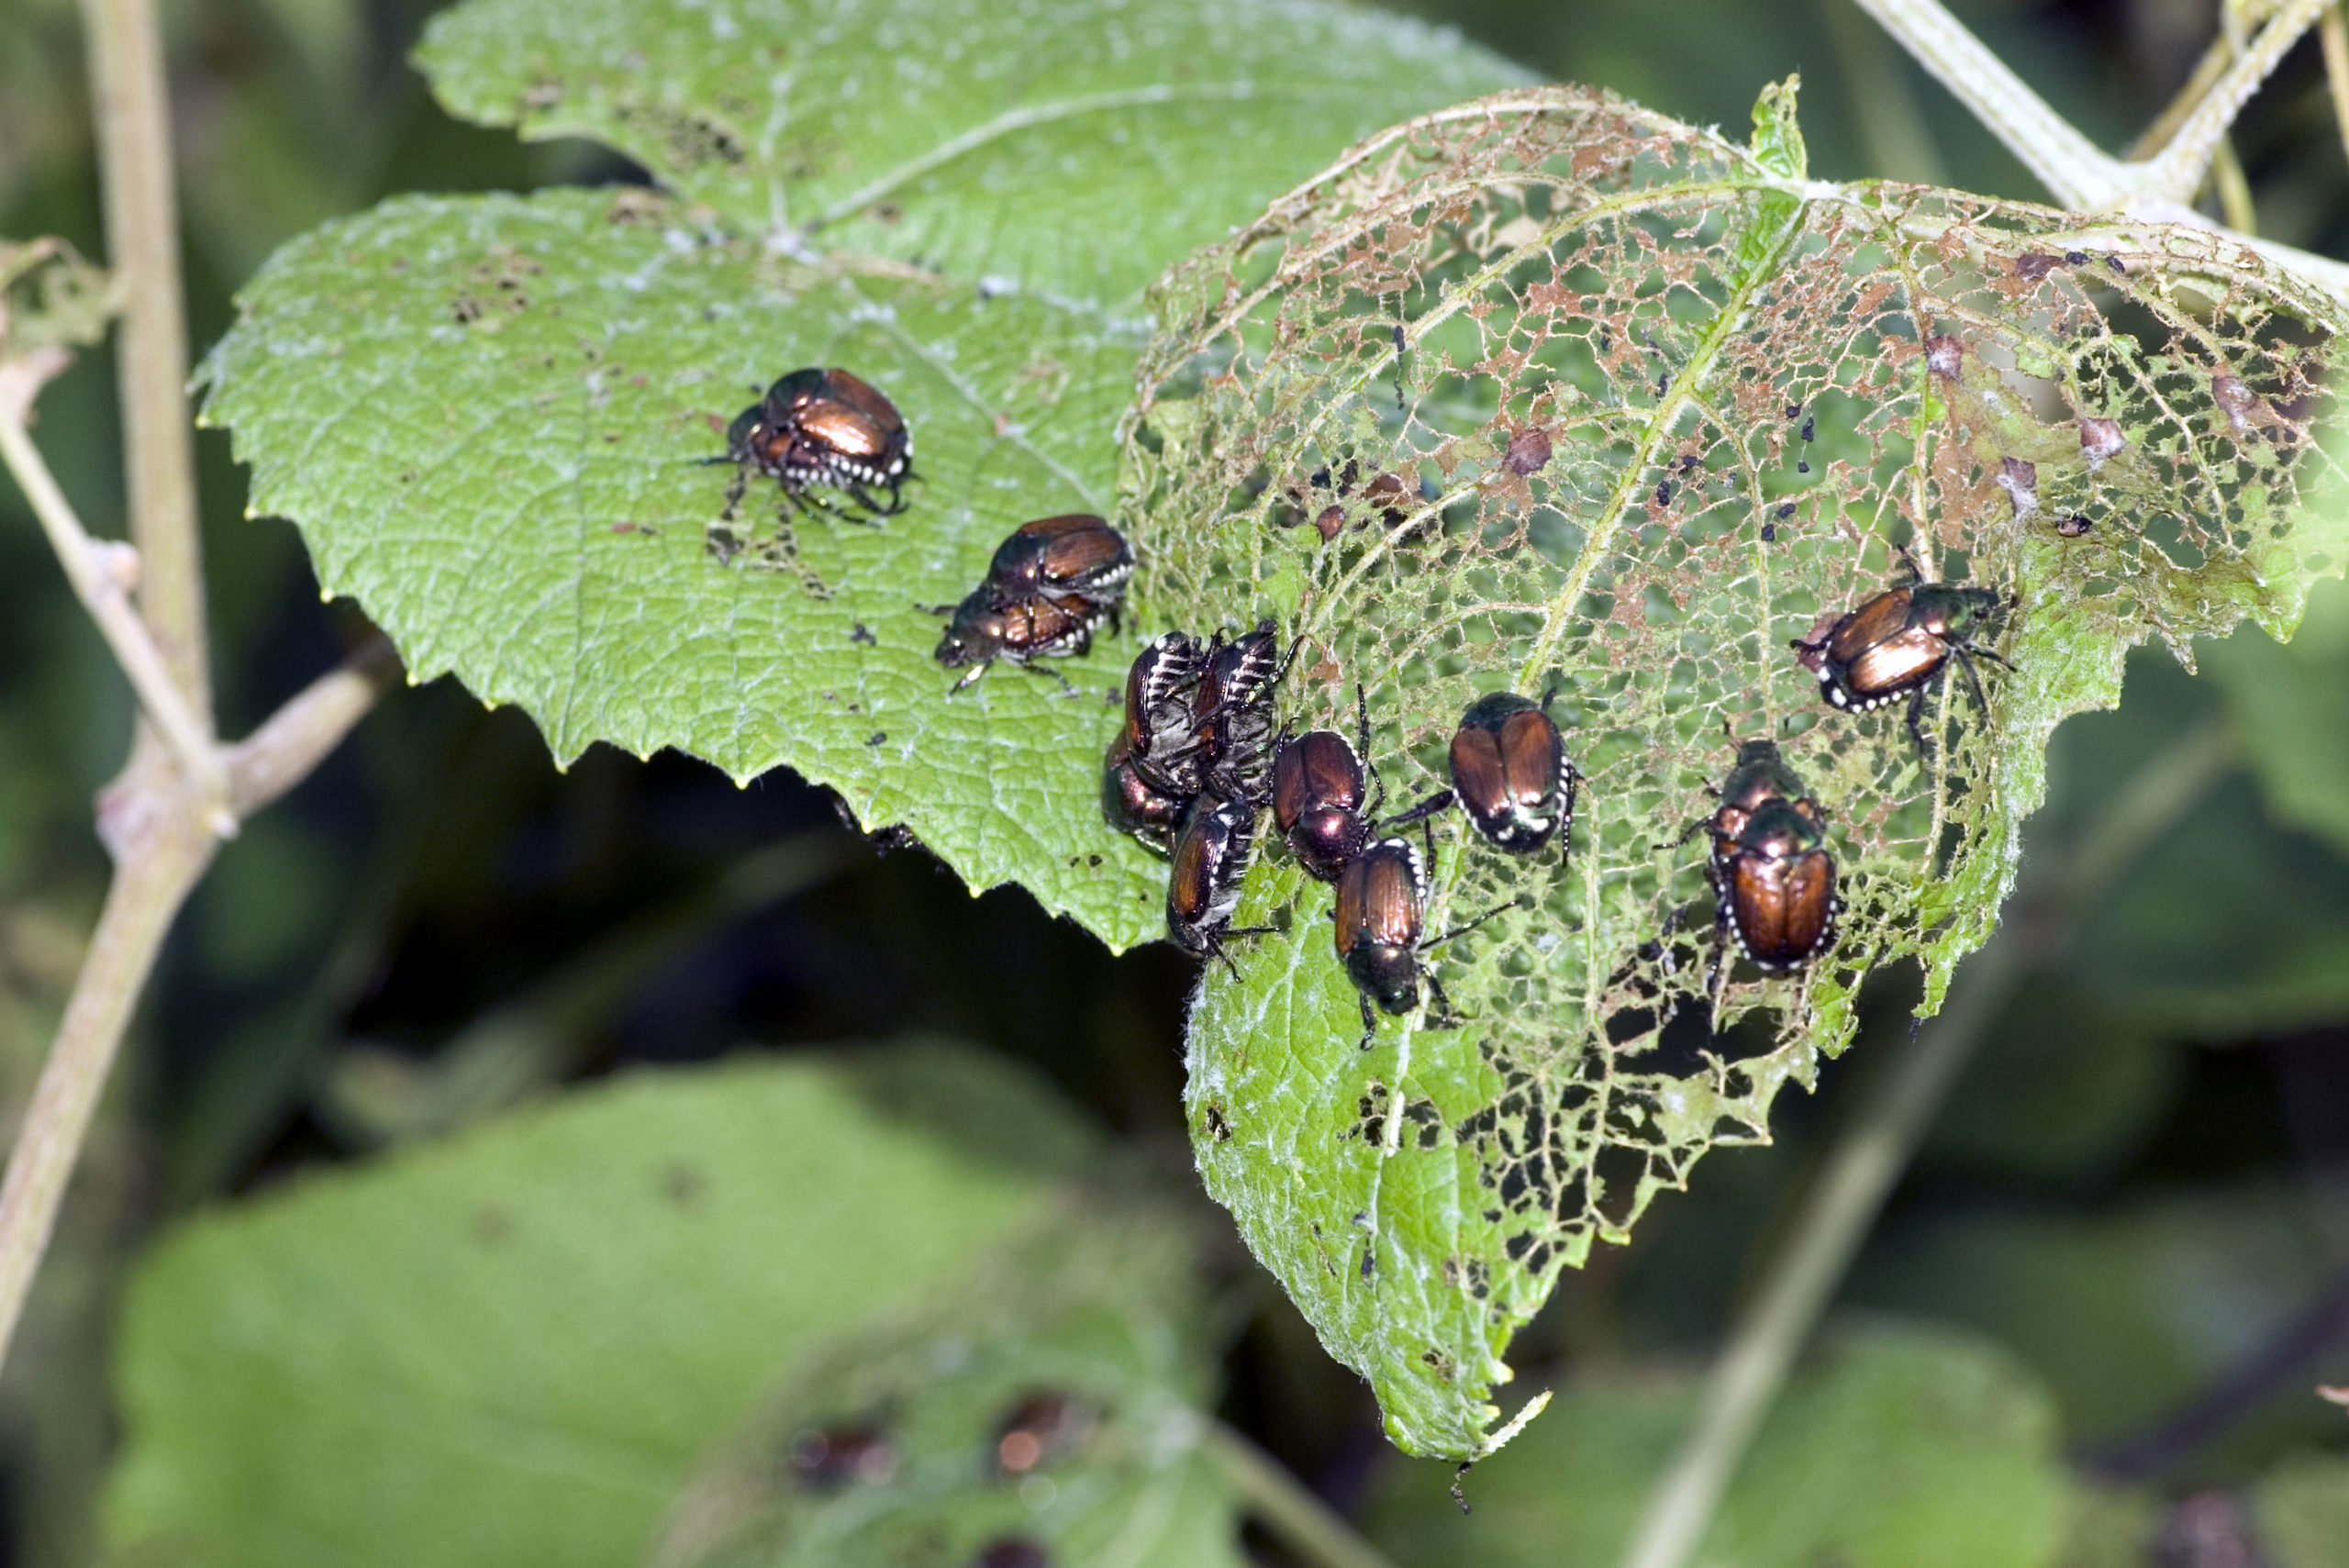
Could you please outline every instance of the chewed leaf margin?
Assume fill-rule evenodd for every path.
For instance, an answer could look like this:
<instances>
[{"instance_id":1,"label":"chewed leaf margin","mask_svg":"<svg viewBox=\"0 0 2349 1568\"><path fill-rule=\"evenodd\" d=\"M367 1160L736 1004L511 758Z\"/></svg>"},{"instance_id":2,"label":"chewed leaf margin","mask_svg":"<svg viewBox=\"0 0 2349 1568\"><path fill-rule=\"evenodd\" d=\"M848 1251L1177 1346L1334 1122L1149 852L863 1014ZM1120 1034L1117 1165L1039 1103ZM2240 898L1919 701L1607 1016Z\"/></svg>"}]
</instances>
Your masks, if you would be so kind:
<instances>
[{"instance_id":1,"label":"chewed leaf margin","mask_svg":"<svg viewBox=\"0 0 2349 1568\"><path fill-rule=\"evenodd\" d=\"M1307 638L1288 695L1293 723L1348 728L1355 681L1368 687L1375 762L1397 801L1441 782L1451 725L1480 691L1550 691L1585 783L1573 856L1504 857L1453 820L1437 836L1431 931L1515 899L1524 904L1429 958L1464 1021L1457 1030L1386 1020L1363 1054L1354 994L1332 957L1327 895L1283 863L1258 868L1237 921L1279 928L1207 976L1191 1020L1189 1109L1202 1173L1341 1359L1371 1377L1403 1447L1468 1459L1490 1449L1508 1339L1596 1239L1616 1240L1714 1143L1766 1140L1772 1099L1850 1043L1862 982L1890 963L1920 964L1929 1015L2013 884L2021 824L2044 795L2044 741L2064 716L2116 702L2128 647L2222 634L2244 617L2288 631L2311 576L2342 570L2341 473L2316 438L2333 425L2343 304L2215 232L2099 220L1950 191L1803 179L1788 91L1756 119L1770 159L1603 94L1556 88L1465 104L1382 135L1162 283L1120 489L1157 572L1147 586L1152 622L1206 627L1268 614ZM1709 814L1736 740L1774 737L1826 814L1846 907L1837 945L1800 977L1731 970L1718 1023L1707 1018L1712 895L1684 826ZM1983 713L1955 664L1924 707L1930 761L1910 743L1900 706L1862 716L1833 711L1788 643L1907 576L1898 548L1928 576L1989 586L2004 603L1983 634Z\"/></svg>"},{"instance_id":2,"label":"chewed leaf margin","mask_svg":"<svg viewBox=\"0 0 2349 1568\"><path fill-rule=\"evenodd\" d=\"M453 672L483 700L525 706L562 765L600 740L640 755L671 746L708 760L741 784L779 764L838 790L863 823L902 825L978 889L1016 880L1119 949L1157 933L1160 862L1100 822L1096 771L1133 639L1105 638L1088 656L1058 661L1078 695L1006 665L960 696L934 657L940 617L984 572L996 541L1030 516L1109 506L1114 432L1141 334L1114 317L892 268L801 265L707 224L686 205L628 188L478 197L406 197L327 226L284 249L240 295L240 323L206 361L206 420L233 427L236 454L252 465L251 508L299 523L324 593L354 597L395 642L414 680ZM779 368L853 362L904 410L916 443L906 510L874 526L822 513L785 515L776 485L761 478L726 525L726 423Z\"/></svg>"}]
</instances>

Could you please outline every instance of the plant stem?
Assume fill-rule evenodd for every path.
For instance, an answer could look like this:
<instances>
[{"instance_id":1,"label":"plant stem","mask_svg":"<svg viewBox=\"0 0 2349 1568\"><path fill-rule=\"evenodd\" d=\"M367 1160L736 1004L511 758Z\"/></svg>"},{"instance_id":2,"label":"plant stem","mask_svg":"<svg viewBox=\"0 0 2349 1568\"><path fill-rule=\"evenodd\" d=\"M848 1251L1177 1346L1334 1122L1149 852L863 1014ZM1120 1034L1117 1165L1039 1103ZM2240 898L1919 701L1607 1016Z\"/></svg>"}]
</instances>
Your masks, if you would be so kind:
<instances>
[{"instance_id":1,"label":"plant stem","mask_svg":"<svg viewBox=\"0 0 2349 1568\"><path fill-rule=\"evenodd\" d=\"M83 0L109 257L123 310L117 350L130 532L141 560L140 607L164 662L194 717L208 731L212 721L190 411L187 397L188 362L172 139L163 52L151 0Z\"/></svg>"},{"instance_id":2,"label":"plant stem","mask_svg":"<svg viewBox=\"0 0 2349 1568\"><path fill-rule=\"evenodd\" d=\"M2343 142L2344 152L2349 152L2349 25L2345 25L2341 6L2337 3L2327 9L2320 22L2320 37L2337 129Z\"/></svg>"},{"instance_id":3,"label":"plant stem","mask_svg":"<svg viewBox=\"0 0 2349 1568\"><path fill-rule=\"evenodd\" d=\"M129 555L121 545L100 545L86 533L22 422L30 393L19 384L38 378L50 363L61 368L61 351L35 365L32 357L0 367L0 376L15 384L0 387L0 456L32 506L76 594L95 622L137 693L145 713L160 732L193 788L206 804L208 827L222 837L233 836L238 819L230 808L228 774L207 727L191 708L148 628L132 606L122 576L112 566Z\"/></svg>"},{"instance_id":4,"label":"plant stem","mask_svg":"<svg viewBox=\"0 0 2349 1568\"><path fill-rule=\"evenodd\" d=\"M138 747L129 769L109 792L109 800L127 805L114 840L117 865L95 933L29 1104L0 1190L0 1357L15 1330L123 1033L177 911L211 858L217 841L192 811L169 808L179 782L173 763L152 743Z\"/></svg>"},{"instance_id":5,"label":"plant stem","mask_svg":"<svg viewBox=\"0 0 2349 1568\"><path fill-rule=\"evenodd\" d=\"M2246 236L2255 235L2256 222L2254 205L2245 172L2229 138L2221 137L2210 161L2210 176L2220 197L2221 215L2229 227Z\"/></svg>"},{"instance_id":6,"label":"plant stem","mask_svg":"<svg viewBox=\"0 0 2349 1568\"><path fill-rule=\"evenodd\" d=\"M233 807L246 817L270 804L307 775L332 751L396 677L399 668L389 640L376 633L332 671L317 678L281 706L249 737L225 750Z\"/></svg>"},{"instance_id":7,"label":"plant stem","mask_svg":"<svg viewBox=\"0 0 2349 1568\"><path fill-rule=\"evenodd\" d=\"M1774 1259L1714 1365L1694 1429L1652 1495L1623 1568L1683 1568L1703 1540L1744 1452L1802 1347L1961 1068L1998 1018L2018 982L2058 955L2076 909L2111 884L2234 763L2236 742L2221 723L2208 720L2143 769L2025 906L1965 963L1946 1010L1865 1091L1839 1132L1818 1177L1793 1218L1787 1247Z\"/></svg>"},{"instance_id":8,"label":"plant stem","mask_svg":"<svg viewBox=\"0 0 2349 1568\"><path fill-rule=\"evenodd\" d=\"M1244 1507L1302 1561L1318 1568L1392 1568L1390 1562L1325 1503L1299 1483L1284 1466L1227 1425L1209 1420L1199 1440L1200 1451L1238 1495Z\"/></svg>"},{"instance_id":9,"label":"plant stem","mask_svg":"<svg viewBox=\"0 0 2349 1568\"><path fill-rule=\"evenodd\" d=\"M2190 203L2228 130L2243 106L2296 42L2328 7L2331 0L2293 0L2277 10L2187 116L2163 148L2149 162L2138 166L2134 194L2143 199Z\"/></svg>"},{"instance_id":10,"label":"plant stem","mask_svg":"<svg viewBox=\"0 0 2349 1568\"><path fill-rule=\"evenodd\" d=\"M2065 206L2087 210L2110 206L2129 192L2123 167L2074 128L1935 0L1855 0L2020 160Z\"/></svg>"}]
</instances>

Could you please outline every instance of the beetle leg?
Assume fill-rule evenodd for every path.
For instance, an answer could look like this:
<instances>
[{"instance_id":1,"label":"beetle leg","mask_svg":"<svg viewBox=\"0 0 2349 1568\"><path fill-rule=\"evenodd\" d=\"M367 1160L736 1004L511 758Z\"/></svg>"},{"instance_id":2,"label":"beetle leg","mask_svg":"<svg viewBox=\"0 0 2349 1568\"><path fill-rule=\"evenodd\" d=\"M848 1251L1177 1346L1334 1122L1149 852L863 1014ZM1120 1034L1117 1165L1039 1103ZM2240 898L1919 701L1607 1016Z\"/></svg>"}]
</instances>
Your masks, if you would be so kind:
<instances>
[{"instance_id":1,"label":"beetle leg","mask_svg":"<svg viewBox=\"0 0 2349 1568\"><path fill-rule=\"evenodd\" d=\"M1056 695L1067 697L1073 697L1078 695L1077 690L1061 672L1047 665L1029 661L1021 661L1020 667L1030 673L1052 678L1059 684L1061 690ZM1081 654L1085 650L1081 647L1075 651Z\"/></svg>"},{"instance_id":2,"label":"beetle leg","mask_svg":"<svg viewBox=\"0 0 2349 1568\"><path fill-rule=\"evenodd\" d=\"M749 473L747 468L738 462L735 474L726 489L724 505L720 516L721 520L730 524L733 520L738 507L747 490Z\"/></svg>"},{"instance_id":3,"label":"beetle leg","mask_svg":"<svg viewBox=\"0 0 2349 1568\"><path fill-rule=\"evenodd\" d=\"M1434 973L1430 970L1421 975L1431 992L1431 1001L1421 1027L1431 1030L1446 1030L1458 1029L1463 1021L1453 1010L1447 995Z\"/></svg>"},{"instance_id":4,"label":"beetle leg","mask_svg":"<svg viewBox=\"0 0 2349 1568\"><path fill-rule=\"evenodd\" d=\"M861 526L879 528L882 517L892 514L892 508L884 507L860 484L852 483L841 488L865 511L863 516L844 510L833 510L836 518Z\"/></svg>"},{"instance_id":5,"label":"beetle leg","mask_svg":"<svg viewBox=\"0 0 2349 1568\"><path fill-rule=\"evenodd\" d=\"M1911 692L1906 723L1906 727L1920 752L1925 768L1929 770L1933 766L1933 750L1923 733L1921 723L1926 686L1921 684Z\"/></svg>"},{"instance_id":6,"label":"beetle leg","mask_svg":"<svg viewBox=\"0 0 2349 1568\"><path fill-rule=\"evenodd\" d=\"M1953 647L1952 651L1964 672L1978 710L1987 718L1987 706L1984 692L1967 649L1961 647Z\"/></svg>"},{"instance_id":7,"label":"beetle leg","mask_svg":"<svg viewBox=\"0 0 2349 1568\"><path fill-rule=\"evenodd\" d=\"M1364 1026L1364 1034L1359 1045L1360 1050L1368 1051L1375 1041L1376 1030L1376 1018L1367 995L1357 990L1357 996Z\"/></svg>"},{"instance_id":8,"label":"beetle leg","mask_svg":"<svg viewBox=\"0 0 2349 1568\"><path fill-rule=\"evenodd\" d=\"M1710 829L1714 820L1709 817L1691 821L1676 839L1653 846L1653 850L1659 851L1676 848L1684 845L1692 839Z\"/></svg>"},{"instance_id":9,"label":"beetle leg","mask_svg":"<svg viewBox=\"0 0 2349 1568\"><path fill-rule=\"evenodd\" d=\"M975 683L984 675L991 662L983 660L950 687L948 695L952 696Z\"/></svg>"}]
</instances>

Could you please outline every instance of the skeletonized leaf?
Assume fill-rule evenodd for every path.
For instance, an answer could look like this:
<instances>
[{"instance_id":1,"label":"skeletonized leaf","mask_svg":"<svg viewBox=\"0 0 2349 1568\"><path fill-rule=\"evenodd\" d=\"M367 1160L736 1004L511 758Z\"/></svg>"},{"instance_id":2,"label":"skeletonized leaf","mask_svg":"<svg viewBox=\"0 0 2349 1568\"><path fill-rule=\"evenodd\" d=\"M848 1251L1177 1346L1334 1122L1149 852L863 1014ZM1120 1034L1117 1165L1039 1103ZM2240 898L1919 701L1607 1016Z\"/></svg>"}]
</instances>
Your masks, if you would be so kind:
<instances>
[{"instance_id":1,"label":"skeletonized leaf","mask_svg":"<svg viewBox=\"0 0 2349 1568\"><path fill-rule=\"evenodd\" d=\"M1454 813L1437 831L1430 933L1513 902L1490 924L1423 957L1462 1020L1382 1019L1365 1053L1354 990L1333 959L1329 895L1281 862L1257 869L1238 922L1282 929L1236 945L1239 979L1211 969L1191 1022L1189 1107L1205 1179L1340 1358L1374 1381L1394 1439L1414 1451L1473 1458L1491 1448L1507 1342L1596 1238L1618 1239L1715 1143L1765 1140L1774 1096L1849 1043L1860 984L1887 963L1921 964L1930 1012L2011 884L2021 824L2043 797L2045 737L2065 715L2113 703L2130 645L2224 633L2243 617L2288 632L2311 575L2341 570L2342 515L2310 500L2336 473L2311 435L2329 419L2342 305L2210 231L2109 223L1941 190L1808 182L1787 88L1765 94L1752 150L1598 93L1556 88L1467 104L1378 137L1165 281L1120 484L1156 571L1147 608L1173 625L1234 621L1236 597L1307 639L1287 691L1297 722L1350 728L1354 682L1368 687L1375 761L1397 804L1437 784L1451 728L1479 692L1549 693L1585 784L1571 850L1517 859L1477 840ZM1826 813L1845 910L1833 946L1800 977L1728 965L1715 1012L1706 844L1676 840L1709 812L1738 740L1773 737ZM1839 713L1788 645L1905 576L1897 545L1930 577L1991 587L2004 606L1979 632L1982 710L1955 664L1923 695L1923 755L1893 708Z\"/></svg>"}]
</instances>

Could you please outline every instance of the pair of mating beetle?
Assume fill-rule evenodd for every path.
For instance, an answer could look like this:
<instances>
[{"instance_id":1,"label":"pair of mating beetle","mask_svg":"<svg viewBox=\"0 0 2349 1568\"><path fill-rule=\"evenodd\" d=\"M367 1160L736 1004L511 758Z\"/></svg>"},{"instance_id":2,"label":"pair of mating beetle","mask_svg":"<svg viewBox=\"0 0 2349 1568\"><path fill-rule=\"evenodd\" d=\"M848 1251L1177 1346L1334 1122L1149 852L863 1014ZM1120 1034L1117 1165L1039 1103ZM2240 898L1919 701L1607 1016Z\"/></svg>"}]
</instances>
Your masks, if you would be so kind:
<instances>
[{"instance_id":1,"label":"pair of mating beetle","mask_svg":"<svg viewBox=\"0 0 2349 1568\"><path fill-rule=\"evenodd\" d=\"M1034 519L1021 525L997 547L983 582L953 607L930 606L952 617L934 655L947 668L971 667L949 690L958 692L979 679L996 658L1041 671L1027 662L1034 657L1080 655L1088 651L1094 631L1119 614L1125 586L1135 567L1128 541L1101 517L1089 514L1069 514Z\"/></svg>"},{"instance_id":2,"label":"pair of mating beetle","mask_svg":"<svg viewBox=\"0 0 2349 1568\"><path fill-rule=\"evenodd\" d=\"M1357 686L1358 747L1334 730L1275 736L1271 695L1288 662L1275 661L1276 631L1269 620L1240 638L1200 644L1186 633L1167 633L1146 649L1129 671L1123 722L1105 759L1102 806L1110 824L1172 855L1166 915L1170 936L1188 951L1222 958L1232 916L1253 847L1256 812L1270 805L1284 840L1308 875L1337 884L1334 939L1338 958L1359 991L1366 1047L1376 1032L1373 1004L1394 1015L1419 1003L1420 953L1498 913L1498 908L1436 939L1423 935L1430 876L1420 845L1391 830L1427 820L1458 801L1485 837L1504 849L1530 854L1571 825L1575 774L1544 705L1497 693L1472 704L1451 744L1454 786L1382 821L1383 784L1364 761L1369 750L1366 700ZM1439 981L1425 975L1442 1017L1451 1013Z\"/></svg>"},{"instance_id":3,"label":"pair of mating beetle","mask_svg":"<svg viewBox=\"0 0 2349 1568\"><path fill-rule=\"evenodd\" d=\"M1716 896L1716 984L1730 941L1765 973L1803 969L1830 946L1842 906L1836 895L1836 864L1824 847L1825 814L1769 740L1742 743L1711 817L1693 825L1681 840L1709 832L1709 877ZM1791 641L1803 664L1817 673L1825 701L1842 711L1868 712L1905 696L1909 699L1907 728L1920 754L1931 755L1920 721L1927 690L1954 659L1965 673L1977 704L1987 707L1972 660L1976 655L2004 664L2004 657L1975 641L1972 633L2002 606L1998 595L1985 589L1920 581L1884 590L1829 623L1816 639Z\"/></svg>"}]
</instances>

